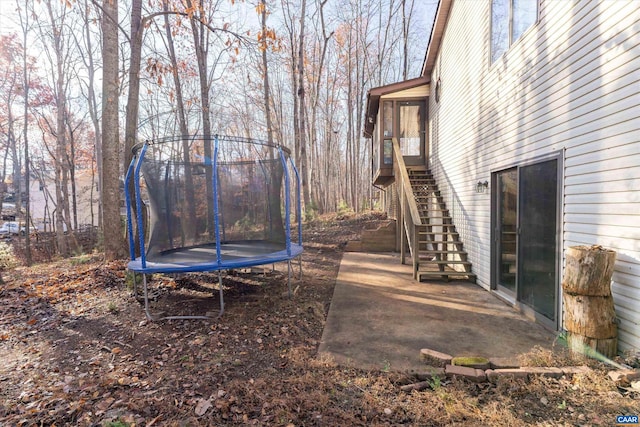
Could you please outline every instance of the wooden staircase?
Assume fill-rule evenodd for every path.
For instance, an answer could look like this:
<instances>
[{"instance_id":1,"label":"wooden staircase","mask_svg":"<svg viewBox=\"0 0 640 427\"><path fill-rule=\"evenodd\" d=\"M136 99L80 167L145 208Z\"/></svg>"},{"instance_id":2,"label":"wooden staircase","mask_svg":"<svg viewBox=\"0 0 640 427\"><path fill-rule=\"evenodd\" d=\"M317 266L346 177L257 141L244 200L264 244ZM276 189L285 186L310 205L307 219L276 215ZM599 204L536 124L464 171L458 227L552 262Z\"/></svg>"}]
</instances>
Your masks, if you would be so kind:
<instances>
[{"instance_id":1,"label":"wooden staircase","mask_svg":"<svg viewBox=\"0 0 640 427\"><path fill-rule=\"evenodd\" d=\"M467 255L443 198L431 173L424 170L408 170L409 179L420 216L422 224L417 226L418 267L417 280L428 279L446 280L455 279L462 279L475 282L476 276L471 270L472 265L467 259Z\"/></svg>"}]
</instances>

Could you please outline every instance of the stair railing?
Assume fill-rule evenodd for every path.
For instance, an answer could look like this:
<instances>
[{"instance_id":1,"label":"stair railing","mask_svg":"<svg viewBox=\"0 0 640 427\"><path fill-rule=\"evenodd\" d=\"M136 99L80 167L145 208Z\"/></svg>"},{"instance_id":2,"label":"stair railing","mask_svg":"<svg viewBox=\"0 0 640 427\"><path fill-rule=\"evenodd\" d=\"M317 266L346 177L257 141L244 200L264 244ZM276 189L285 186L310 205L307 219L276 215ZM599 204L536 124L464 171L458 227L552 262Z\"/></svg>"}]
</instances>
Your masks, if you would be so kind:
<instances>
[{"instance_id":1,"label":"stair railing","mask_svg":"<svg viewBox=\"0 0 640 427\"><path fill-rule=\"evenodd\" d=\"M411 254L413 267L413 279L417 278L419 266L419 228L422 224L419 212L407 170L400 147L399 142L397 138L393 138L394 175L396 180L400 201L400 215L399 222L402 226L403 232L400 233L400 241L401 263L405 264L407 242Z\"/></svg>"}]
</instances>

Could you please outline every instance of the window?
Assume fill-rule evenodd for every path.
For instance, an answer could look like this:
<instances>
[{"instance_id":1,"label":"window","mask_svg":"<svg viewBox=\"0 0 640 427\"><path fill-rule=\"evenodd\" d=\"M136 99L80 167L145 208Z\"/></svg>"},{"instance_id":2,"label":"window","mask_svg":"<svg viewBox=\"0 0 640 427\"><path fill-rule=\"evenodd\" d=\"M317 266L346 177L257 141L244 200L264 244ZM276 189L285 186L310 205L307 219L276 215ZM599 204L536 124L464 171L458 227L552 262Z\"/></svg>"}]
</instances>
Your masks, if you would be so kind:
<instances>
[{"instance_id":1,"label":"window","mask_svg":"<svg viewBox=\"0 0 640 427\"><path fill-rule=\"evenodd\" d=\"M538 10L538 0L492 0L491 11L491 63L495 62L526 30L536 22Z\"/></svg>"},{"instance_id":2,"label":"window","mask_svg":"<svg viewBox=\"0 0 640 427\"><path fill-rule=\"evenodd\" d=\"M386 166L393 165L393 144L391 139L386 139L384 140L383 151L383 164Z\"/></svg>"},{"instance_id":3,"label":"window","mask_svg":"<svg viewBox=\"0 0 640 427\"><path fill-rule=\"evenodd\" d=\"M421 102L401 102L399 105L399 143L403 156L420 156L422 151L422 140L424 132L423 106Z\"/></svg>"},{"instance_id":4,"label":"window","mask_svg":"<svg viewBox=\"0 0 640 427\"><path fill-rule=\"evenodd\" d=\"M393 101L385 101L383 104L383 127L384 137L393 137Z\"/></svg>"}]
</instances>

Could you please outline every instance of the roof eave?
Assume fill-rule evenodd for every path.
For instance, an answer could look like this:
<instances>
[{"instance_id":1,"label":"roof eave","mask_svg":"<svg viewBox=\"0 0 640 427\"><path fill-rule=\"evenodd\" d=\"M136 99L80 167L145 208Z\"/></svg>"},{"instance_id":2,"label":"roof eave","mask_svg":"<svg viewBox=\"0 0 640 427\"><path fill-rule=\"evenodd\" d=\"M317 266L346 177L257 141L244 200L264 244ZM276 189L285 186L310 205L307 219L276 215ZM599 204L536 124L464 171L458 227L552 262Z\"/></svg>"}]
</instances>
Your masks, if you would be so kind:
<instances>
[{"instance_id":1,"label":"roof eave","mask_svg":"<svg viewBox=\"0 0 640 427\"><path fill-rule=\"evenodd\" d=\"M435 17L430 37L429 42L422 69L422 76L430 76L434 65L437 54L439 50L442 39L453 0L439 0L438 6Z\"/></svg>"}]
</instances>

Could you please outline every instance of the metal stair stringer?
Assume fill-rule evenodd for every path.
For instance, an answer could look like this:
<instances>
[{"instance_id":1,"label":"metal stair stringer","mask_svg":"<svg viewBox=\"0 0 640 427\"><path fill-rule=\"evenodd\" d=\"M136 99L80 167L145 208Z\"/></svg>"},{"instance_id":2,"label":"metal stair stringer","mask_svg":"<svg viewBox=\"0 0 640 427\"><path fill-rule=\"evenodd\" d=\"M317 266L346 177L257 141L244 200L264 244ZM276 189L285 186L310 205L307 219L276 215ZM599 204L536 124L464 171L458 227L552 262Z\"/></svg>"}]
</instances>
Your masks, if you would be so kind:
<instances>
[{"instance_id":1,"label":"metal stair stringer","mask_svg":"<svg viewBox=\"0 0 640 427\"><path fill-rule=\"evenodd\" d=\"M441 194L431 173L427 170L408 170L409 178L422 223L418 230L418 264L417 279L420 281L424 279L441 280L468 280L475 283L476 276L472 271L472 264L467 260L468 256Z\"/></svg>"}]
</instances>

